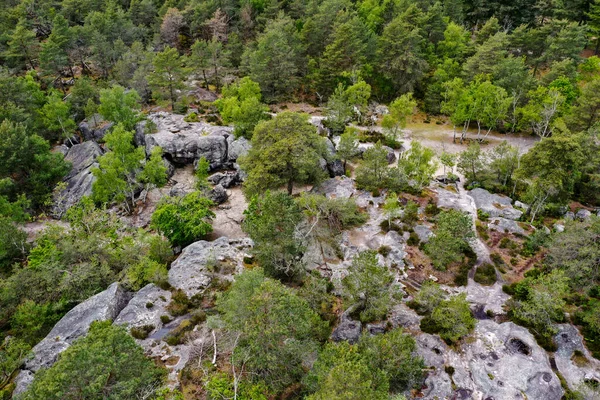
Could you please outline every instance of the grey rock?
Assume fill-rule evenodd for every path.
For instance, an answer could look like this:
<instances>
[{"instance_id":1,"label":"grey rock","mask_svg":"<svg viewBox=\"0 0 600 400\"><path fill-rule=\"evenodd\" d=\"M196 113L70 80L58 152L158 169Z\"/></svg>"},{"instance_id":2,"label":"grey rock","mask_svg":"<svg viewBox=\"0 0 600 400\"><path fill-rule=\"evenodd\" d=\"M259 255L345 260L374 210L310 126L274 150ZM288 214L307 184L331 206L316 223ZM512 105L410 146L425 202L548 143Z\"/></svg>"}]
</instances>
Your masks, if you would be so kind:
<instances>
[{"instance_id":1,"label":"grey rock","mask_svg":"<svg viewBox=\"0 0 600 400\"><path fill-rule=\"evenodd\" d=\"M354 183L354 180L344 176L335 178L327 179L317 186L315 186L311 192L324 195L328 198L350 198L355 194L356 190Z\"/></svg>"},{"instance_id":2,"label":"grey rock","mask_svg":"<svg viewBox=\"0 0 600 400\"><path fill-rule=\"evenodd\" d=\"M145 141L146 131L145 133L147 121L145 120L136 124L135 128L134 143L137 146L146 146L146 139Z\"/></svg>"},{"instance_id":3,"label":"grey rock","mask_svg":"<svg viewBox=\"0 0 600 400\"><path fill-rule=\"evenodd\" d=\"M446 208L451 209L462 210L462 201L458 193L445 189L440 188L436 189L437 193L437 206L441 208Z\"/></svg>"},{"instance_id":4,"label":"grey rock","mask_svg":"<svg viewBox=\"0 0 600 400\"><path fill-rule=\"evenodd\" d=\"M166 168L166 173L168 178L172 178L175 173L175 166L170 161L165 158L163 158L163 163Z\"/></svg>"},{"instance_id":5,"label":"grey rock","mask_svg":"<svg viewBox=\"0 0 600 400\"><path fill-rule=\"evenodd\" d=\"M554 224L554 229L557 233L561 233L564 232L565 228L566 227L562 224Z\"/></svg>"},{"instance_id":6,"label":"grey rock","mask_svg":"<svg viewBox=\"0 0 600 400\"><path fill-rule=\"evenodd\" d=\"M180 256L173 262L169 271L168 278L169 283L174 287L183 290L190 297L202 292L210 283L212 279L212 275L207 269L207 264L219 264L227 267L235 272L239 273L244 270L243 259L248 256L248 252L252 245L251 239L229 239L225 237L221 237L211 242L202 240L194 243L184 248ZM233 280L233 272L228 279Z\"/></svg>"},{"instance_id":7,"label":"grey rock","mask_svg":"<svg viewBox=\"0 0 600 400\"><path fill-rule=\"evenodd\" d=\"M233 135L228 137L228 152L227 157L230 162L234 162L240 157L246 155L251 147L251 143L246 138L242 137L235 139Z\"/></svg>"},{"instance_id":8,"label":"grey rock","mask_svg":"<svg viewBox=\"0 0 600 400\"><path fill-rule=\"evenodd\" d=\"M334 160L327 163L327 169L330 177L334 177L341 176L345 174L343 163L341 160Z\"/></svg>"},{"instance_id":9,"label":"grey rock","mask_svg":"<svg viewBox=\"0 0 600 400\"><path fill-rule=\"evenodd\" d=\"M309 121L310 123L316 127L319 134L325 136L329 135L329 130L324 124L324 120L326 120L326 117L318 116L310 116Z\"/></svg>"},{"instance_id":10,"label":"grey rock","mask_svg":"<svg viewBox=\"0 0 600 400\"><path fill-rule=\"evenodd\" d=\"M153 147L160 146L171 161L180 164L190 164L196 162L199 158L204 157L209 161L212 170L220 169L229 165L228 154L228 138L231 134L232 128L211 125L204 122L190 123L183 121L183 116L161 112L149 115L149 119L156 124L158 132L145 135L146 153L150 153Z\"/></svg>"},{"instance_id":11,"label":"grey rock","mask_svg":"<svg viewBox=\"0 0 600 400\"><path fill-rule=\"evenodd\" d=\"M587 220L591 218L592 214L589 210L583 209L579 209L575 215L576 218L582 221L583 221Z\"/></svg>"},{"instance_id":12,"label":"grey rock","mask_svg":"<svg viewBox=\"0 0 600 400\"><path fill-rule=\"evenodd\" d=\"M435 177L436 181L437 181L444 184L450 184L455 183L460 181L460 179L458 176L454 175L440 175Z\"/></svg>"},{"instance_id":13,"label":"grey rock","mask_svg":"<svg viewBox=\"0 0 600 400\"><path fill-rule=\"evenodd\" d=\"M568 211L564 214L564 218L567 220L574 220L575 218L575 214L573 212L569 211Z\"/></svg>"},{"instance_id":14,"label":"grey rock","mask_svg":"<svg viewBox=\"0 0 600 400\"><path fill-rule=\"evenodd\" d=\"M380 115L381 116L389 114L389 108L386 106L381 104L376 106L374 111L376 115Z\"/></svg>"},{"instance_id":15,"label":"grey rock","mask_svg":"<svg viewBox=\"0 0 600 400\"><path fill-rule=\"evenodd\" d=\"M163 325L160 316L167 314L166 308L171 299L171 292L160 288L153 284L149 284L137 292L125 307L114 320L114 324L124 325L128 327L138 327L148 325L156 327L152 332L159 330ZM148 307L151 303L152 307Z\"/></svg>"},{"instance_id":16,"label":"grey rock","mask_svg":"<svg viewBox=\"0 0 600 400\"><path fill-rule=\"evenodd\" d=\"M386 330L386 324L385 322L381 322L379 323L372 323L366 324L366 329L369 334L374 335L380 334L384 334Z\"/></svg>"},{"instance_id":17,"label":"grey rock","mask_svg":"<svg viewBox=\"0 0 600 400\"><path fill-rule=\"evenodd\" d=\"M524 235L526 232L517 222L513 220L500 217L495 218L491 218L488 224L488 229L495 230L499 232L504 232L508 233Z\"/></svg>"},{"instance_id":18,"label":"grey rock","mask_svg":"<svg viewBox=\"0 0 600 400\"><path fill-rule=\"evenodd\" d=\"M34 373L29 370L20 370L14 382L15 388L13 392L13 396L23 393L32 383L34 379Z\"/></svg>"},{"instance_id":19,"label":"grey rock","mask_svg":"<svg viewBox=\"0 0 600 400\"><path fill-rule=\"evenodd\" d=\"M87 121L84 121L79 124L79 129L83 136L86 141L91 141L89 140L98 141L103 139L103 138L113 126L114 124L110 122L100 120L98 124L94 125L90 125Z\"/></svg>"},{"instance_id":20,"label":"grey rock","mask_svg":"<svg viewBox=\"0 0 600 400\"><path fill-rule=\"evenodd\" d=\"M241 183L241 181L239 178L239 171L228 171L226 172L218 172L208 177L209 182L214 185L220 185L225 188L229 188L237 185Z\"/></svg>"},{"instance_id":21,"label":"grey rock","mask_svg":"<svg viewBox=\"0 0 600 400\"><path fill-rule=\"evenodd\" d=\"M347 341L352 344L357 343L361 335L362 327L362 322L353 320L352 320L346 313L342 314L340 324L332 331L331 339L336 342L343 341Z\"/></svg>"},{"instance_id":22,"label":"grey rock","mask_svg":"<svg viewBox=\"0 0 600 400\"><path fill-rule=\"evenodd\" d=\"M515 201L514 206L525 210L529 209L529 205L520 201L516 200L518 201Z\"/></svg>"},{"instance_id":23,"label":"grey rock","mask_svg":"<svg viewBox=\"0 0 600 400\"><path fill-rule=\"evenodd\" d=\"M387 152L387 158L388 164L391 164L397 160L395 152L393 149L387 146L382 146Z\"/></svg>"},{"instance_id":24,"label":"grey rock","mask_svg":"<svg viewBox=\"0 0 600 400\"><path fill-rule=\"evenodd\" d=\"M239 164L235 163L233 165L233 169L237 171L238 175L238 180L239 178L240 182L244 182L245 181L247 177L247 173L241 168Z\"/></svg>"},{"instance_id":25,"label":"grey rock","mask_svg":"<svg viewBox=\"0 0 600 400\"><path fill-rule=\"evenodd\" d=\"M569 324L562 324L558 326L558 333L554 339L557 346L557 350L554 354L556 367L567 383L570 389L582 392L585 400L591 400L600 398L600 390L593 390L584 383L587 381L593 381L600 382L600 362L592 356L584 345L582 337L577 328ZM572 357L576 351L580 354L576 360Z\"/></svg>"},{"instance_id":26,"label":"grey rock","mask_svg":"<svg viewBox=\"0 0 600 400\"><path fill-rule=\"evenodd\" d=\"M91 170L99 165L95 161L103 152L99 145L92 141L72 146L65 157L65 160L71 163L72 167L70 172L64 179L66 186L63 190L55 194L54 198L53 213L56 217L60 218L68 209L79 202L81 198L92 194L92 186L95 180Z\"/></svg>"},{"instance_id":27,"label":"grey rock","mask_svg":"<svg viewBox=\"0 0 600 400\"><path fill-rule=\"evenodd\" d=\"M221 204L227 201L228 197L227 191L219 184L218 184L208 193L207 197L215 203L217 204Z\"/></svg>"},{"instance_id":28,"label":"grey rock","mask_svg":"<svg viewBox=\"0 0 600 400\"><path fill-rule=\"evenodd\" d=\"M509 197L493 194L484 189L477 188L470 191L469 195L474 199L477 209L487 213L491 217L503 217L508 219L517 220L521 217L522 213L520 210L517 210L512 207L512 201Z\"/></svg>"},{"instance_id":29,"label":"grey rock","mask_svg":"<svg viewBox=\"0 0 600 400\"><path fill-rule=\"evenodd\" d=\"M425 225L415 225L413 229L419 238L420 242L425 243L429 242L429 238L433 235L433 233L429 227Z\"/></svg>"},{"instance_id":30,"label":"grey rock","mask_svg":"<svg viewBox=\"0 0 600 400\"><path fill-rule=\"evenodd\" d=\"M32 357L26 361L19 382L20 390L25 390L30 382L27 371L35 372L42 368L47 368L51 366L57 361L59 354L65 350L78 338L86 335L93 321L114 320L128 303L131 295L125 291L119 283L115 282L104 291L99 293L76 306L59 321L45 338L32 349Z\"/></svg>"}]
</instances>

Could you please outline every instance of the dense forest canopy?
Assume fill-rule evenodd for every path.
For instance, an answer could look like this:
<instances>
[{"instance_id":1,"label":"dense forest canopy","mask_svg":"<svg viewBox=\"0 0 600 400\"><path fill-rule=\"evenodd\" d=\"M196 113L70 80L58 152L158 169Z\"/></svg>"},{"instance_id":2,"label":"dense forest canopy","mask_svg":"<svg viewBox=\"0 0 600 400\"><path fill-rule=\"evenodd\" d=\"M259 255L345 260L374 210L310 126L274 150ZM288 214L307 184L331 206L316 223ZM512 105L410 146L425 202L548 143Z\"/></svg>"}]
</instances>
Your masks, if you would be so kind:
<instances>
[{"instance_id":1,"label":"dense forest canopy","mask_svg":"<svg viewBox=\"0 0 600 400\"><path fill-rule=\"evenodd\" d=\"M511 389L541 399L594 399L600 390L600 0L3 0L0 12L0 399L286 399L335 400L432 398L463 395L459 377L469 375L478 394L507 398ZM490 371L471 375L457 360L484 370L474 349L504 345L510 349L499 356L530 381L543 380L514 359L528 351L548 385L521 387L513 375L505 385ZM573 328L578 345L565 351L559 339ZM514 337L502 336L507 323ZM485 378L496 387L485 392Z\"/></svg>"}]
</instances>

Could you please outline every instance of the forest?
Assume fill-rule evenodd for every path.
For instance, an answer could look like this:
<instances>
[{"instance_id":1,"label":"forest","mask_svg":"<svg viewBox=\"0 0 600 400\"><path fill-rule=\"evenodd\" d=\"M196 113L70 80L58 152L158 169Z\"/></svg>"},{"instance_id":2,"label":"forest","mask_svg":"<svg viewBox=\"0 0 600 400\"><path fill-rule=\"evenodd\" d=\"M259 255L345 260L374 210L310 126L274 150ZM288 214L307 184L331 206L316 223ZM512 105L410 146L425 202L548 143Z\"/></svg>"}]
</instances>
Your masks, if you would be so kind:
<instances>
[{"instance_id":1,"label":"forest","mask_svg":"<svg viewBox=\"0 0 600 400\"><path fill-rule=\"evenodd\" d=\"M600 0L3 0L0 9L0 400L92 399L321 400L495 399L600 400Z\"/></svg>"}]
</instances>

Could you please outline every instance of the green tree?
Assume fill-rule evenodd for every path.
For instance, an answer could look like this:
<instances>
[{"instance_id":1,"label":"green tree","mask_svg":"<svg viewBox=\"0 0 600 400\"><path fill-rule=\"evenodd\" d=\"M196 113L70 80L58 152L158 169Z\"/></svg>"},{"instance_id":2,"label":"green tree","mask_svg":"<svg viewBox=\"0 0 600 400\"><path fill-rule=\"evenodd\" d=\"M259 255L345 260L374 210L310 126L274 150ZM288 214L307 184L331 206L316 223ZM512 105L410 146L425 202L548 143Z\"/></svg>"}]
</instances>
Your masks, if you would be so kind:
<instances>
[{"instance_id":1,"label":"green tree","mask_svg":"<svg viewBox=\"0 0 600 400\"><path fill-rule=\"evenodd\" d=\"M326 149L324 143L324 139L319 136L314 126L308 122L308 115L290 112L281 112L273 120L260 122L256 127L251 141L252 146L247 155L241 158L239 162L241 166L249 175L244 183L244 191L249 195L259 193L267 189L278 189L286 184L288 193L292 195L294 183L317 183L325 177L325 172L320 165L320 160L326 157Z\"/></svg>"},{"instance_id":2,"label":"green tree","mask_svg":"<svg viewBox=\"0 0 600 400\"><path fill-rule=\"evenodd\" d=\"M412 309L413 307L420 315L431 315L434 309L438 307L447 298L447 294L440 286L440 285L431 280L427 280L422 285L418 292L414 295L413 300L409 303Z\"/></svg>"},{"instance_id":3,"label":"green tree","mask_svg":"<svg viewBox=\"0 0 600 400\"><path fill-rule=\"evenodd\" d=\"M459 170L465 175L470 182L477 182L486 163L484 159L485 155L481 150L479 143L471 143L468 148L459 154L457 165Z\"/></svg>"},{"instance_id":4,"label":"green tree","mask_svg":"<svg viewBox=\"0 0 600 400\"><path fill-rule=\"evenodd\" d=\"M388 220L388 226L391 227L391 221L399 216L401 209L398 197L396 193L392 192L387 195L387 196L383 206L384 215L386 215Z\"/></svg>"},{"instance_id":5,"label":"green tree","mask_svg":"<svg viewBox=\"0 0 600 400\"><path fill-rule=\"evenodd\" d=\"M300 57L301 47L299 35L293 21L282 13L276 19L268 21L264 32L257 37L256 46L247 48L243 55L243 64L252 79L259 83L266 100L272 102L289 97L298 85L298 75L300 68Z\"/></svg>"},{"instance_id":6,"label":"green tree","mask_svg":"<svg viewBox=\"0 0 600 400\"><path fill-rule=\"evenodd\" d=\"M450 343L455 343L465 336L472 332L475 327L476 321L472 314L466 299L466 294L454 295L450 299L442 301L439 305L434 308L430 316L425 318L421 322L421 329L427 332L439 333L441 338Z\"/></svg>"},{"instance_id":7,"label":"green tree","mask_svg":"<svg viewBox=\"0 0 600 400\"><path fill-rule=\"evenodd\" d=\"M0 125L0 195L6 195L10 201L16 201L19 194L24 194L31 202L31 206L36 209L46 202L55 185L68 172L70 167L64 160L62 154L51 152L48 142L35 134L31 134L25 126L19 123L14 123L5 119Z\"/></svg>"},{"instance_id":8,"label":"green tree","mask_svg":"<svg viewBox=\"0 0 600 400\"><path fill-rule=\"evenodd\" d=\"M178 98L178 91L185 87L184 82L187 71L184 65L185 59L181 57L176 49L171 47L167 47L161 52L155 54L152 63L154 68L148 79L150 85L153 89L153 93L160 99L170 100L171 108L175 113L175 104Z\"/></svg>"},{"instance_id":9,"label":"green tree","mask_svg":"<svg viewBox=\"0 0 600 400\"><path fill-rule=\"evenodd\" d=\"M216 215L209 209L213 205L212 201L202 196L201 192L193 192L181 197L168 197L163 199L157 206L155 211L152 216L152 226L170 240L174 245L185 246L204 237L212 231L211 219Z\"/></svg>"},{"instance_id":10,"label":"green tree","mask_svg":"<svg viewBox=\"0 0 600 400\"><path fill-rule=\"evenodd\" d=\"M11 319L11 327L15 335L28 344L33 346L47 334L58 320L57 316L53 308L51 303L39 304L31 300L26 300L19 305Z\"/></svg>"},{"instance_id":11,"label":"green tree","mask_svg":"<svg viewBox=\"0 0 600 400\"><path fill-rule=\"evenodd\" d=\"M378 54L382 71L387 79L391 82L394 88L402 93L412 92L417 86L428 67L424 52L424 41L421 35L418 27L411 24L405 20L405 15L400 15L391 21L384 29L379 41Z\"/></svg>"},{"instance_id":12,"label":"green tree","mask_svg":"<svg viewBox=\"0 0 600 400\"><path fill-rule=\"evenodd\" d=\"M208 86L207 71L212 75L212 79L217 91L220 90L221 84L221 77L224 73L224 69L229 65L229 55L225 50L222 42L218 41L215 37L209 41L198 40L193 44L191 49L192 53L190 59L190 64L196 71L201 72L205 83L205 86L208 90Z\"/></svg>"},{"instance_id":13,"label":"green tree","mask_svg":"<svg viewBox=\"0 0 600 400\"><path fill-rule=\"evenodd\" d=\"M554 123L564 110L565 98L558 90L540 86L535 90L533 90L528 93L529 100L527 104L516 110L520 114L521 124L530 125L533 132L542 139L551 135L554 128Z\"/></svg>"},{"instance_id":14,"label":"green tree","mask_svg":"<svg viewBox=\"0 0 600 400\"><path fill-rule=\"evenodd\" d=\"M343 164L344 171L346 172L347 161L358 155L359 151L358 146L358 129L350 127L347 127L342 135L340 135L340 140L338 144L336 153L337 157L342 160Z\"/></svg>"},{"instance_id":15,"label":"green tree","mask_svg":"<svg viewBox=\"0 0 600 400\"><path fill-rule=\"evenodd\" d=\"M356 170L356 176L355 180L358 187L366 190L373 191L384 188L388 188L392 190L397 190L401 188L406 181L405 177L401 176L397 168L389 168L387 156L388 152L379 142L373 146L367 149L363 154L363 160Z\"/></svg>"},{"instance_id":16,"label":"green tree","mask_svg":"<svg viewBox=\"0 0 600 400\"><path fill-rule=\"evenodd\" d=\"M564 232L553 236L547 245L548 252L544 261L546 265L552 269L562 270L570 280L570 285L575 288L580 289L589 289L600 281L600 218L594 217L587 221L574 221L566 224Z\"/></svg>"},{"instance_id":17,"label":"green tree","mask_svg":"<svg viewBox=\"0 0 600 400\"><path fill-rule=\"evenodd\" d=\"M432 259L434 266L440 270L444 270L451 264L462 260L464 251L469 249L469 242L474 236L471 217L467 214L463 212L454 210L448 210L440 213L437 218L437 228L434 235L425 246L425 251Z\"/></svg>"},{"instance_id":18,"label":"green tree","mask_svg":"<svg viewBox=\"0 0 600 400\"><path fill-rule=\"evenodd\" d=\"M507 141L504 141L488 152L489 164L491 170L496 176L497 181L503 186L506 187L512 180L513 175L518 166L519 160L519 155L518 148L509 144Z\"/></svg>"},{"instance_id":19,"label":"green tree","mask_svg":"<svg viewBox=\"0 0 600 400\"><path fill-rule=\"evenodd\" d=\"M62 15L57 14L53 21L52 27L52 31L47 40L42 44L40 54L40 66L46 75L50 75L55 77L60 81L60 86L64 89L61 78L61 75L64 69L69 68L72 76L74 76L68 54L73 38L66 19Z\"/></svg>"},{"instance_id":20,"label":"green tree","mask_svg":"<svg viewBox=\"0 0 600 400\"><path fill-rule=\"evenodd\" d=\"M296 235L299 223L303 220L302 211L289 195L282 192L273 192L267 191L264 195L253 197L247 209L244 213L245 217L242 227L254 242L252 253L268 275L276 277L283 277L288 279L298 276L302 271L302 266L298 260L303 251L303 245Z\"/></svg>"},{"instance_id":21,"label":"green tree","mask_svg":"<svg viewBox=\"0 0 600 400\"><path fill-rule=\"evenodd\" d=\"M114 122L116 124L122 124L125 130L134 130L135 124L141 120L140 108L139 104L140 98L138 94L135 90L130 90L126 91L122 86L116 85L109 89L104 89L100 91L100 103L97 111L107 120Z\"/></svg>"},{"instance_id":22,"label":"green tree","mask_svg":"<svg viewBox=\"0 0 600 400\"><path fill-rule=\"evenodd\" d=\"M71 108L69 103L65 102L59 92L54 91L49 94L47 103L40 110L45 127L51 133L51 137L58 138L71 141L71 139L74 134L76 127L75 121L71 117Z\"/></svg>"},{"instance_id":23,"label":"green tree","mask_svg":"<svg viewBox=\"0 0 600 400\"><path fill-rule=\"evenodd\" d=\"M444 176L446 173L446 168L450 168L450 174L453 174L454 168L456 164L457 155L456 154L443 151L440 157L440 161L443 166L444 170Z\"/></svg>"},{"instance_id":24,"label":"green tree","mask_svg":"<svg viewBox=\"0 0 600 400\"><path fill-rule=\"evenodd\" d=\"M389 385L392 392L400 392L405 391L420 385L422 381L425 365L422 358L416 354L417 346L414 338L408 334L404 333L400 327L380 335L362 335L358 344L359 350L364 360L366 360L369 366L372 371L379 370L384 371L389 381Z\"/></svg>"},{"instance_id":25,"label":"green tree","mask_svg":"<svg viewBox=\"0 0 600 400\"><path fill-rule=\"evenodd\" d=\"M351 265L348 269L348 274L342 281L344 292L348 307L352 308L353 312L358 312L362 322L370 322L383 319L397 300L399 292L399 288L394 285L394 279L387 267L379 264L376 251L366 251L358 254L353 260Z\"/></svg>"},{"instance_id":26,"label":"green tree","mask_svg":"<svg viewBox=\"0 0 600 400\"><path fill-rule=\"evenodd\" d=\"M12 62L20 66L27 66L33 70L35 69L36 64L35 64L39 51L39 44L36 38L36 34L28 27L25 19L20 19L8 39L7 46L4 56L12 60Z\"/></svg>"},{"instance_id":27,"label":"green tree","mask_svg":"<svg viewBox=\"0 0 600 400\"><path fill-rule=\"evenodd\" d=\"M516 299L511 301L510 306L510 314L518 321L532 328L536 334L544 337L549 338L556 334L557 330L554 324L556 322L562 322L564 319L565 298L569 292L568 280L563 271L558 270L554 270L550 273L541 275L536 278L527 278L518 284L516 290L519 294Z\"/></svg>"},{"instance_id":28,"label":"green tree","mask_svg":"<svg viewBox=\"0 0 600 400\"><path fill-rule=\"evenodd\" d=\"M415 188L419 190L428 185L433 175L437 169L438 165L434 159L435 153L430 149L421 145L419 141L413 141L409 150L403 152L398 162L398 166L415 187Z\"/></svg>"},{"instance_id":29,"label":"green tree","mask_svg":"<svg viewBox=\"0 0 600 400\"><path fill-rule=\"evenodd\" d=\"M318 342L326 332L327 324L320 319L317 313L311 310L306 301L299 297L293 289L287 287L275 280L265 277L260 269L254 269L237 276L230 290L217 300L217 307L221 313L227 329L239 333L239 340L234 352L234 362L244 365L251 380L267 382L272 389L278 391L299 380L304 373L303 363L308 355L317 350Z\"/></svg>"},{"instance_id":30,"label":"green tree","mask_svg":"<svg viewBox=\"0 0 600 400\"><path fill-rule=\"evenodd\" d=\"M0 389L5 387L9 383L15 372L22 364L23 362L30 353L30 346L18 339L10 336L5 338L0 347Z\"/></svg>"},{"instance_id":31,"label":"green tree","mask_svg":"<svg viewBox=\"0 0 600 400\"><path fill-rule=\"evenodd\" d=\"M572 110L571 117L568 124L576 131L587 130L597 125L600 118L600 79L594 79L583 87L581 95Z\"/></svg>"},{"instance_id":32,"label":"green tree","mask_svg":"<svg viewBox=\"0 0 600 400\"><path fill-rule=\"evenodd\" d=\"M261 93L259 84L253 81L249 77L245 77L237 82L230 85L225 86L222 92L222 98L214 101L225 123L234 123L234 134L237 136L243 136L247 138L251 138L256 125L262 120L268 119L268 107L261 103Z\"/></svg>"},{"instance_id":33,"label":"green tree","mask_svg":"<svg viewBox=\"0 0 600 400\"><path fill-rule=\"evenodd\" d=\"M393 140L397 140L400 130L406 126L407 117L413 114L416 106L416 102L412 97L412 93L407 93L394 100L389 106L389 114L384 115L382 122L382 126Z\"/></svg>"},{"instance_id":34,"label":"green tree","mask_svg":"<svg viewBox=\"0 0 600 400\"><path fill-rule=\"evenodd\" d=\"M364 114L371 91L371 87L361 79L360 81L346 88L340 82L328 101L326 107L326 117L325 124L331 129L334 134L339 133L344 131L346 124L352 120L357 112L359 117Z\"/></svg>"},{"instance_id":35,"label":"green tree","mask_svg":"<svg viewBox=\"0 0 600 400\"><path fill-rule=\"evenodd\" d=\"M96 179L92 187L92 198L99 203L106 203L112 201L122 202L129 213L137 195L143 183L157 186L166 184L166 170L160 158L161 151L154 151L149 161L145 161L145 150L143 146L137 147L133 144L134 132L126 130L121 122L108 134L104 138L107 147L110 151L98 158L98 167L91 169Z\"/></svg>"},{"instance_id":36,"label":"green tree","mask_svg":"<svg viewBox=\"0 0 600 400\"><path fill-rule=\"evenodd\" d=\"M78 340L62 353L58 361L49 369L40 371L29 388L23 395L23 399L58 399L96 398L129 399L146 393L149 387L158 387L165 375L165 371L144 356L143 349L136 344L134 339L121 327L114 326L108 322L93 322L86 336Z\"/></svg>"},{"instance_id":37,"label":"green tree","mask_svg":"<svg viewBox=\"0 0 600 400\"><path fill-rule=\"evenodd\" d=\"M351 345L347 342L327 344L320 354L311 371L305 381L310 391L315 393L308 396L306 400L359 400L363 399L384 400L389 399L389 384L383 371L371 368L360 352L358 347Z\"/></svg>"},{"instance_id":38,"label":"green tree","mask_svg":"<svg viewBox=\"0 0 600 400\"><path fill-rule=\"evenodd\" d=\"M70 94L66 100L70 104L74 119L77 121L81 121L86 117L85 108L90 100L95 104L99 99L99 93L92 80L86 77L75 80L75 83L71 89Z\"/></svg>"}]
</instances>

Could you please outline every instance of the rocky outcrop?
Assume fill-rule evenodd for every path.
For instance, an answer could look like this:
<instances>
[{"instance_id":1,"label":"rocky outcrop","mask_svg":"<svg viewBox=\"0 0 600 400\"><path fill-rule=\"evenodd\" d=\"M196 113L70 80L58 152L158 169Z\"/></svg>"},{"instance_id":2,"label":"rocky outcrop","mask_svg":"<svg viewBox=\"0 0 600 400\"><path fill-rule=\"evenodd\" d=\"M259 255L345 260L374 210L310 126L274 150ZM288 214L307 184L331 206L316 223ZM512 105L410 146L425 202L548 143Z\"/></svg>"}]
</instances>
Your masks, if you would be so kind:
<instances>
[{"instance_id":1,"label":"rocky outcrop","mask_svg":"<svg viewBox=\"0 0 600 400\"><path fill-rule=\"evenodd\" d=\"M228 197L227 191L225 189L222 185L218 184L215 187L208 192L207 197L211 200L216 204L221 204L227 201Z\"/></svg>"},{"instance_id":2,"label":"rocky outcrop","mask_svg":"<svg viewBox=\"0 0 600 400\"><path fill-rule=\"evenodd\" d=\"M228 138L233 130L229 127L215 126L203 122L191 123L183 121L183 116L161 112L150 115L149 119L157 125L157 133L146 134L144 138L147 155L156 146L160 146L163 150L165 157L178 164L188 164L193 163L203 156L209 161L212 171L232 166L228 157Z\"/></svg>"},{"instance_id":3,"label":"rocky outcrop","mask_svg":"<svg viewBox=\"0 0 600 400\"><path fill-rule=\"evenodd\" d=\"M349 198L355 194L356 190L353 179L343 176L342 177L336 178L327 179L317 186L315 186L312 190L313 193L321 194L329 198Z\"/></svg>"},{"instance_id":4,"label":"rocky outcrop","mask_svg":"<svg viewBox=\"0 0 600 400\"><path fill-rule=\"evenodd\" d=\"M214 185L220 185L225 188L229 188L240 184L242 181L240 177L239 171L227 171L223 172L218 172L208 177L209 182Z\"/></svg>"},{"instance_id":5,"label":"rocky outcrop","mask_svg":"<svg viewBox=\"0 0 600 400\"><path fill-rule=\"evenodd\" d=\"M78 203L82 197L91 195L92 191L92 186L95 179L91 171L93 167L97 167L96 159L104 153L99 145L92 141L72 146L68 151L65 157L66 161L70 162L72 166L71 170L64 180L66 187L54 196L54 203L53 212L57 217L61 217L67 209Z\"/></svg>"},{"instance_id":6,"label":"rocky outcrop","mask_svg":"<svg viewBox=\"0 0 600 400\"><path fill-rule=\"evenodd\" d=\"M240 157L246 155L250 148L252 144L246 138L242 137L235 139L236 138L232 135L227 138L228 142L228 153L227 155L228 161L232 162L236 161Z\"/></svg>"},{"instance_id":7,"label":"rocky outcrop","mask_svg":"<svg viewBox=\"0 0 600 400\"><path fill-rule=\"evenodd\" d=\"M77 339L87 334L91 323L95 321L114 320L129 302L130 296L119 283L113 283L104 291L99 293L76 306L59 321L45 338L32 349L32 357L25 362L24 370L19 373L19 391L25 390L30 380L31 373L51 366L57 361L59 354L65 350Z\"/></svg>"},{"instance_id":8,"label":"rocky outcrop","mask_svg":"<svg viewBox=\"0 0 600 400\"><path fill-rule=\"evenodd\" d=\"M531 334L524 328L509 322L499 324L491 320L484 320L478 322L471 339L464 341L458 353L449 348L436 336L422 334L417 337L418 352L433 369L427 376L423 393L425 399L459 398L470 399L531 399L560 400L563 394L560 381L552 369L546 352L540 348Z\"/></svg>"},{"instance_id":9,"label":"rocky outcrop","mask_svg":"<svg viewBox=\"0 0 600 400\"><path fill-rule=\"evenodd\" d=\"M559 331L554 340L557 346L557 350L554 355L556 367L567 383L570 389L578 391L583 395L585 400L594 400L600 398L600 363L597 359L593 358L583 343L583 339L577 328L569 324L562 324L558 326Z\"/></svg>"},{"instance_id":10,"label":"rocky outcrop","mask_svg":"<svg viewBox=\"0 0 600 400\"><path fill-rule=\"evenodd\" d=\"M523 213L519 210L512 208L512 201L509 197L493 194L484 189L477 188L470 191L469 194L475 202L477 209L488 214L491 217L501 217L513 220L518 220Z\"/></svg>"},{"instance_id":11,"label":"rocky outcrop","mask_svg":"<svg viewBox=\"0 0 600 400\"><path fill-rule=\"evenodd\" d=\"M115 324L124 325L128 327L138 327L151 325L155 328L149 333L155 332L161 328L163 324L160 317L166 314L166 306L170 303L171 297L171 292L160 288L153 284L149 284L138 291L129 302L125 308L123 308L114 321Z\"/></svg>"},{"instance_id":12,"label":"rocky outcrop","mask_svg":"<svg viewBox=\"0 0 600 400\"><path fill-rule=\"evenodd\" d=\"M514 234L525 235L525 231L519 224L519 223L514 220L504 218L500 217L490 218L488 225L489 229L504 233L510 233Z\"/></svg>"},{"instance_id":13,"label":"rocky outcrop","mask_svg":"<svg viewBox=\"0 0 600 400\"><path fill-rule=\"evenodd\" d=\"M592 214L589 210L583 209L579 209L575 215L576 218L582 221L585 221L591 218Z\"/></svg>"},{"instance_id":14,"label":"rocky outcrop","mask_svg":"<svg viewBox=\"0 0 600 400\"><path fill-rule=\"evenodd\" d=\"M462 200L460 196L457 192L440 188L436 188L437 196L437 206L441 208L453 209L458 210L463 210Z\"/></svg>"},{"instance_id":15,"label":"rocky outcrop","mask_svg":"<svg viewBox=\"0 0 600 400\"><path fill-rule=\"evenodd\" d=\"M95 116L98 122L91 124L87 121L81 122L78 127L86 141L98 141L103 139L103 138L113 126L112 122L102 120L101 116Z\"/></svg>"},{"instance_id":16,"label":"rocky outcrop","mask_svg":"<svg viewBox=\"0 0 600 400\"><path fill-rule=\"evenodd\" d=\"M431 228L425 225L415 225L413 229L414 231L417 235L421 243L426 243L430 240L429 239L433 234Z\"/></svg>"},{"instance_id":17,"label":"rocky outcrop","mask_svg":"<svg viewBox=\"0 0 600 400\"><path fill-rule=\"evenodd\" d=\"M247 253L252 245L251 239L229 239L225 237L221 237L211 242L201 240L194 243L183 249L182 253L176 261L172 263L168 276L168 280L171 285L176 288L181 289L190 297L202 292L208 286L212 280L213 274L209 271L209 267L224 266L233 272L240 273L243 269L243 258L249 255ZM232 275L226 278L233 279Z\"/></svg>"},{"instance_id":18,"label":"rocky outcrop","mask_svg":"<svg viewBox=\"0 0 600 400\"><path fill-rule=\"evenodd\" d=\"M362 330L362 322L353 320L347 315L347 312L342 314L340 324L332 331L331 339L336 342L343 341L347 341L352 344L356 343L360 338Z\"/></svg>"}]
</instances>

